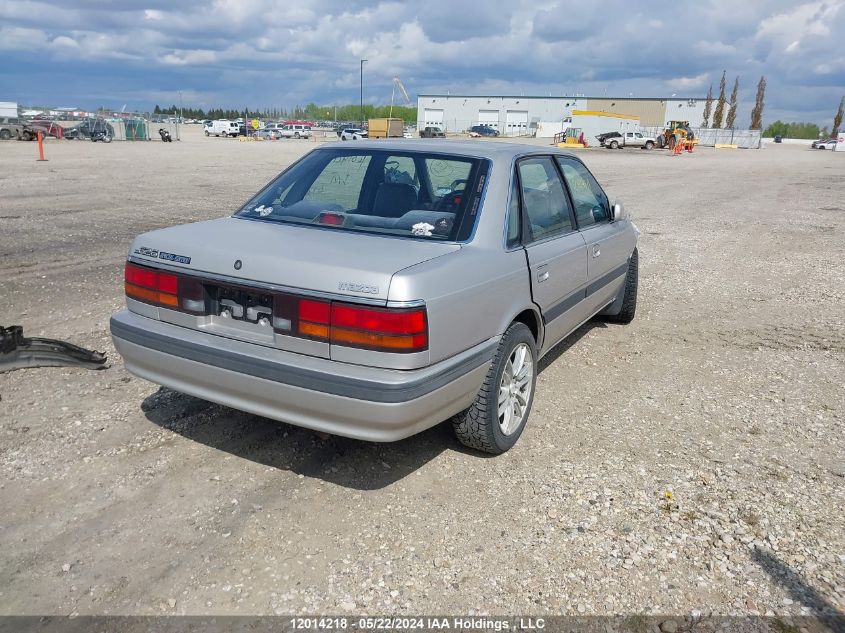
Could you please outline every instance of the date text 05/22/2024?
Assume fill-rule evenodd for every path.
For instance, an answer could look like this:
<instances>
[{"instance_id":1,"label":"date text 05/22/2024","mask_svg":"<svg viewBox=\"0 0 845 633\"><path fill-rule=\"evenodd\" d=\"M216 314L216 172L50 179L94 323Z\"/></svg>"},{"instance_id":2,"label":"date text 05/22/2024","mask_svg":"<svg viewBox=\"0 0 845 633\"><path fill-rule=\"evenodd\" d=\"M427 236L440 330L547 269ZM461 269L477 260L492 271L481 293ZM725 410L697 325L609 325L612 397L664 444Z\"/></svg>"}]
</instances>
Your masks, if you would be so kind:
<instances>
[{"instance_id":1,"label":"date text 05/22/2024","mask_svg":"<svg viewBox=\"0 0 845 633\"><path fill-rule=\"evenodd\" d=\"M544 630L546 621L542 618L525 617L509 618L458 616L450 617L422 616L420 617L296 617L290 619L289 624L292 630L323 630L408 631L436 631L440 630L479 631L503 631L512 630L519 631Z\"/></svg>"}]
</instances>

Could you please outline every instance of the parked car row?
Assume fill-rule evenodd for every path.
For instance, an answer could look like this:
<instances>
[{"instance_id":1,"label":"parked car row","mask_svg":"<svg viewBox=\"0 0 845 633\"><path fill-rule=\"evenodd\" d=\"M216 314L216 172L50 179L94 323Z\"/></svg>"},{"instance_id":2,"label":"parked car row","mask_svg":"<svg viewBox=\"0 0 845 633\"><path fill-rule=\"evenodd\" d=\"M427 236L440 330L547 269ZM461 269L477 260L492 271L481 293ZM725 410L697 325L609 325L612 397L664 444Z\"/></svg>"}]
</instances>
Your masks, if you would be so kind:
<instances>
[{"instance_id":1,"label":"parked car row","mask_svg":"<svg viewBox=\"0 0 845 633\"><path fill-rule=\"evenodd\" d=\"M240 121L220 120L204 122L204 132L205 136L225 137L252 136L274 140L282 138L310 138L312 134L312 127L304 123L268 123L256 130L246 123Z\"/></svg>"}]
</instances>

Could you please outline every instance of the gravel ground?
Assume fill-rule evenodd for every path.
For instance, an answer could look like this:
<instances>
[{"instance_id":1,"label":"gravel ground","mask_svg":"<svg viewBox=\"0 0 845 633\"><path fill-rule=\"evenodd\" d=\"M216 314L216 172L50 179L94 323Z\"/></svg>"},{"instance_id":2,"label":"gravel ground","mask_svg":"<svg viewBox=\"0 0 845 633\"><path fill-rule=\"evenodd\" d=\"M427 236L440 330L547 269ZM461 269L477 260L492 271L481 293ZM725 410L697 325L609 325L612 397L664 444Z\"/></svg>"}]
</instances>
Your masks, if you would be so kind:
<instances>
[{"instance_id":1,"label":"gravel ground","mask_svg":"<svg viewBox=\"0 0 845 633\"><path fill-rule=\"evenodd\" d=\"M37 163L34 143L0 143L0 324L22 323L27 334L62 338L109 353L112 367L102 372L58 368L21 370L0 377L0 614L288 614L292 613L679 614L701 609L723 615L845 612L845 440L843 436L845 155L785 145L755 151L701 150L678 157L656 152L588 150L585 159L612 195L623 198L640 228L640 312L630 327L589 322L544 362L531 419L515 450L494 459L462 449L445 424L399 443L376 445L313 433L188 397L128 375L110 342L107 319L122 306L122 263L132 236L150 229L229 214L256 189L315 143L303 141L247 143L205 137L191 127L180 144L48 142L46 163Z\"/></svg>"}]
</instances>

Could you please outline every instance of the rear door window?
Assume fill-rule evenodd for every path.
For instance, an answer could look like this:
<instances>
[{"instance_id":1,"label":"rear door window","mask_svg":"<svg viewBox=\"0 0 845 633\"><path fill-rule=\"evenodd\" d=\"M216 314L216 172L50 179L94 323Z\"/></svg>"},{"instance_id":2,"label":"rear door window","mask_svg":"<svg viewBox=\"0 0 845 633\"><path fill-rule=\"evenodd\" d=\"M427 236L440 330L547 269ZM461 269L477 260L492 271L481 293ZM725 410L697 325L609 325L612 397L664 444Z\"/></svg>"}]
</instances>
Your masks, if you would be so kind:
<instances>
[{"instance_id":1,"label":"rear door window","mask_svg":"<svg viewBox=\"0 0 845 633\"><path fill-rule=\"evenodd\" d=\"M520 184L523 209L527 219L531 235L530 239L534 241L553 237L573 230L569 203L557 170L550 157L538 157L521 160L517 166Z\"/></svg>"},{"instance_id":2,"label":"rear door window","mask_svg":"<svg viewBox=\"0 0 845 633\"><path fill-rule=\"evenodd\" d=\"M556 157L562 170L572 197L579 228L584 228L598 223L610 221L610 206L608 198L594 177L580 161L565 157Z\"/></svg>"}]
</instances>

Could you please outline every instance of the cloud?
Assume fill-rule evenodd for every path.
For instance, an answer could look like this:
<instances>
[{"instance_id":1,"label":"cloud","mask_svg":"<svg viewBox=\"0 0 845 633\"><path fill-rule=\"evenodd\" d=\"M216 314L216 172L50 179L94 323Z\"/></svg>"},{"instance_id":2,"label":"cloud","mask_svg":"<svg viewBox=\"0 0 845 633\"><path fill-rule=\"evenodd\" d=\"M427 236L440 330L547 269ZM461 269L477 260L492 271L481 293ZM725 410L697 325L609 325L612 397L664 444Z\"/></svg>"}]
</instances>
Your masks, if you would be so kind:
<instances>
[{"instance_id":1,"label":"cloud","mask_svg":"<svg viewBox=\"0 0 845 633\"><path fill-rule=\"evenodd\" d=\"M664 83L668 88L672 88L682 90L690 90L702 88L706 86L710 75L706 71L700 74L692 77L680 77L668 80Z\"/></svg>"},{"instance_id":2,"label":"cloud","mask_svg":"<svg viewBox=\"0 0 845 633\"><path fill-rule=\"evenodd\" d=\"M757 79L765 74L769 80L767 115L797 118L835 109L845 78L845 61L837 35L845 31L845 0L738 2L734 0L706 0L686 5L680 15L675 1L658 0L645 4L608 0L599 4L540 0L494 0L469 8L452 0L428 0L423 4L389 0L313 0L305 4L277 0L123 0L104 11L102 0L0 0L0 47L5 53L0 75L9 98L32 103L105 101L136 102L129 107L145 108L181 91L199 105L270 107L308 103L342 103L358 101L360 61L364 57L365 101L382 103L390 99L392 77L399 75L412 93L433 92L556 94L571 93L654 95L662 91L703 95L709 83L725 69L729 77L740 76L740 121L747 117ZM97 77L97 95L81 77Z\"/></svg>"}]
</instances>

